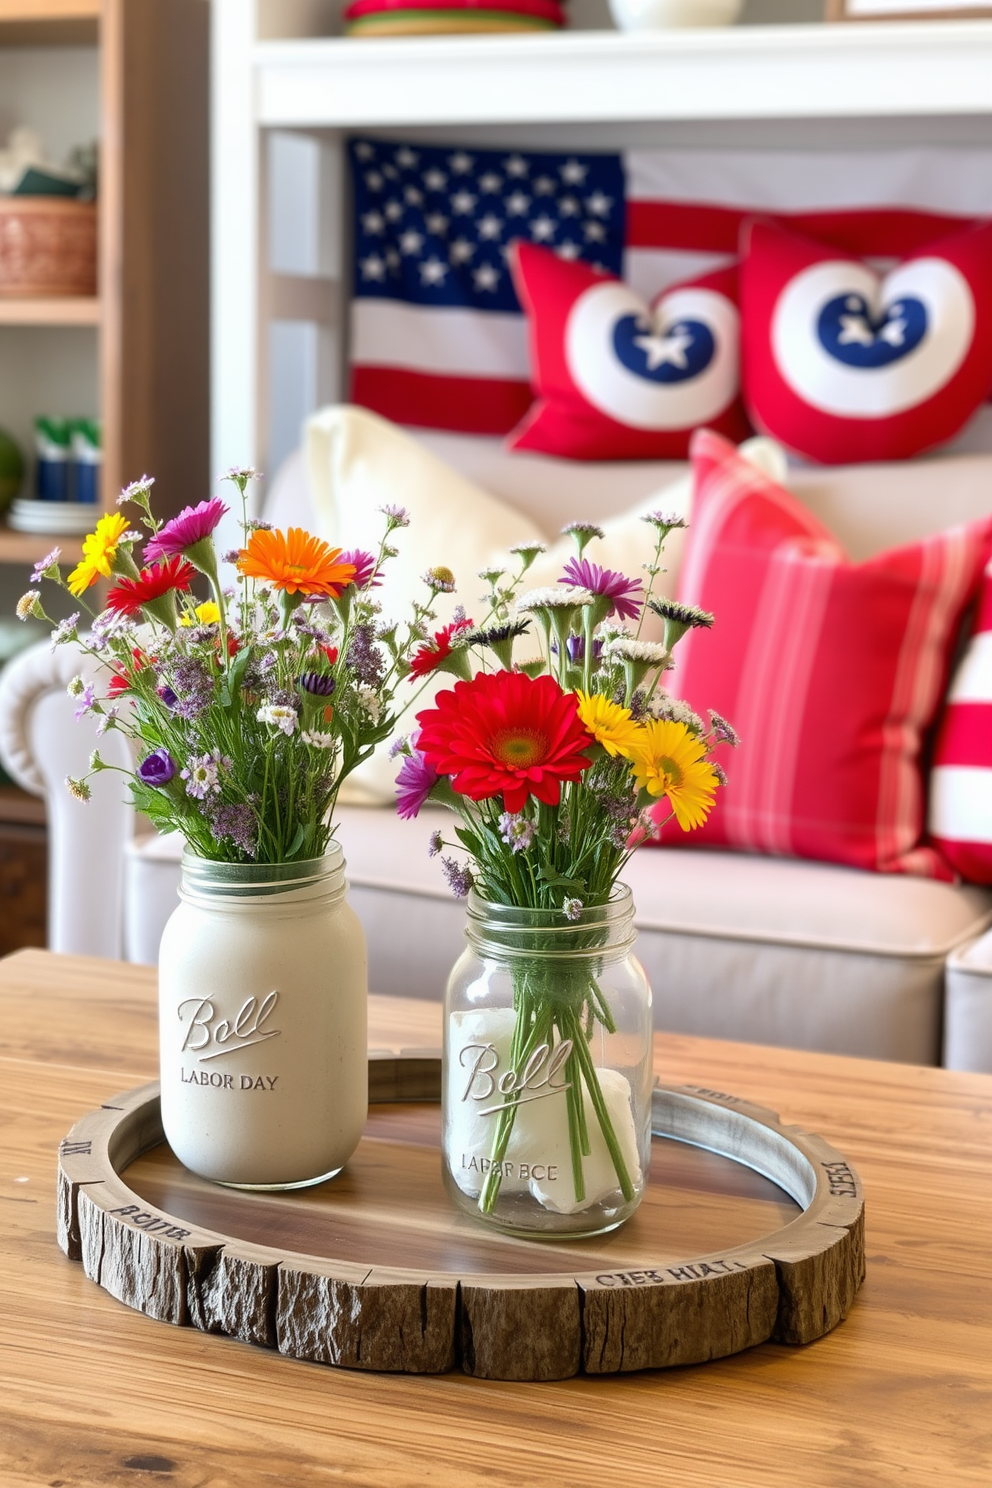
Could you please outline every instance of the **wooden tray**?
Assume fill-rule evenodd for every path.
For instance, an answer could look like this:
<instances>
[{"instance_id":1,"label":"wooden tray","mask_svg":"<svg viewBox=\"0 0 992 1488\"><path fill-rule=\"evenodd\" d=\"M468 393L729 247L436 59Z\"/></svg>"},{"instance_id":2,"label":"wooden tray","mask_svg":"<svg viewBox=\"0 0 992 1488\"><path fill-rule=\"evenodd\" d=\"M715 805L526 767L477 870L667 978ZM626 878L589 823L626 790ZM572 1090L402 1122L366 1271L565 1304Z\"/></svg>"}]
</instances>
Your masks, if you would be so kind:
<instances>
[{"instance_id":1,"label":"wooden tray","mask_svg":"<svg viewBox=\"0 0 992 1488\"><path fill-rule=\"evenodd\" d=\"M684 1086L654 1090L652 1178L639 1211L621 1230L587 1240L527 1241L497 1234L454 1209L443 1190L439 1160L441 1061L434 1051L370 1054L370 1118L361 1145L343 1174L328 1184L284 1194L242 1193L198 1180L178 1163L164 1142L156 1083L125 1093L78 1121L60 1148L58 1238L63 1251L115 1298L155 1319L226 1334L303 1359L349 1368L426 1373L451 1369L495 1379L542 1380L698 1363L768 1341L806 1345L844 1319L864 1278L863 1196L859 1178L843 1157L820 1138L780 1124L777 1115L727 1094Z\"/></svg>"}]
</instances>

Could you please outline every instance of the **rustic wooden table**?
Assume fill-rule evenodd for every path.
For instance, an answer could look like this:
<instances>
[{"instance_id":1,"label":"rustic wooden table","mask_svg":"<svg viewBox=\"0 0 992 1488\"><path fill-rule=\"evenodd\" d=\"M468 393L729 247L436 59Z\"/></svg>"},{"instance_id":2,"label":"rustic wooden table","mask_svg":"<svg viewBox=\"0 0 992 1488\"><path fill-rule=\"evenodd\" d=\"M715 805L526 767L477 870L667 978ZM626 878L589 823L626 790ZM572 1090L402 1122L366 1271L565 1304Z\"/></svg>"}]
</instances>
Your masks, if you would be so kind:
<instances>
[{"instance_id":1,"label":"rustic wooden table","mask_svg":"<svg viewBox=\"0 0 992 1488\"><path fill-rule=\"evenodd\" d=\"M4 1487L90 1488L160 1482L179 1488L244 1488L330 1484L408 1488L439 1485L648 1485L657 1488L854 1488L986 1486L992 1479L992 1287L989 1282L989 1241L992 1234L992 1077L668 1036L657 1039L656 1067L663 1080L721 1087L765 1105L833 1142L860 1170L867 1196L868 1279L847 1322L803 1351L768 1344L724 1361L688 1369L538 1385L485 1382L456 1373L438 1377L372 1375L307 1365L229 1340L152 1321L119 1305L58 1252L54 1237L55 1154L72 1121L113 1093L156 1076L154 973L149 969L26 950L0 963L0 1097L4 1136L1 1183L3 1266L0 1480ZM395 1048L439 1042L438 1006L374 997L370 1015L370 1043Z\"/></svg>"}]
</instances>

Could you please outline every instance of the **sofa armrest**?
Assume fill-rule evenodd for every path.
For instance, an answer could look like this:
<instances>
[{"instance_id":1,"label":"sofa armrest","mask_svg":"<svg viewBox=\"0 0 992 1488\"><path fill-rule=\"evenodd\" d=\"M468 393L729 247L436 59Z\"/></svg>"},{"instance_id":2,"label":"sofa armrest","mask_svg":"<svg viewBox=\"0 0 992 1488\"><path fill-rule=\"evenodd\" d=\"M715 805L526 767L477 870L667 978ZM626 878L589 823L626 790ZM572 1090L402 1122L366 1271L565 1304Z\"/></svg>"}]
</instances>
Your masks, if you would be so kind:
<instances>
[{"instance_id":1,"label":"sofa armrest","mask_svg":"<svg viewBox=\"0 0 992 1488\"><path fill-rule=\"evenodd\" d=\"M124 853L134 831L134 816L122 777L115 769L99 774L91 781L92 799L86 805L73 799L65 787L66 775L85 775L94 746L109 765L131 768L127 737L111 729L98 740L92 718L74 722L76 705L65 690L74 676L94 677L100 666L73 644L52 651L45 641L18 655L0 674L0 757L14 780L30 793L45 797L48 817L49 869L48 893L49 947L58 952L121 957Z\"/></svg>"}]
</instances>

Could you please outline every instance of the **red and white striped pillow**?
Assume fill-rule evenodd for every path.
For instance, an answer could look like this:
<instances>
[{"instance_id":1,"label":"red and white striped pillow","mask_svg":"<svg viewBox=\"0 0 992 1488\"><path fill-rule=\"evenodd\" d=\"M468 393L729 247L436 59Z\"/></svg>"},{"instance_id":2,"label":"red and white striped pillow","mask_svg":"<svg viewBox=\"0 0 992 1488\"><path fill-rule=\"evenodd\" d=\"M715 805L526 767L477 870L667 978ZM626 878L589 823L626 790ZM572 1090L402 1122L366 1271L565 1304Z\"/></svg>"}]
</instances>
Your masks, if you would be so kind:
<instances>
[{"instance_id":1,"label":"red and white striped pillow","mask_svg":"<svg viewBox=\"0 0 992 1488\"><path fill-rule=\"evenodd\" d=\"M986 571L971 639L951 683L935 749L931 779L929 826L932 838L952 866L969 882L992 884L992 564Z\"/></svg>"},{"instance_id":2,"label":"red and white striped pillow","mask_svg":"<svg viewBox=\"0 0 992 1488\"><path fill-rule=\"evenodd\" d=\"M721 759L730 779L705 826L687 836L666 829L665 843L710 844L940 878L953 876L936 849L919 844L924 824L924 791L920 768L921 741L940 705L958 625L992 552L992 518L967 524L854 565L827 530L787 492L740 458L731 445L710 431L699 432L692 447L696 491L679 592L680 599L716 613L713 631L694 630L680 643L672 689L695 706L712 708L733 722L744 742Z\"/></svg>"}]
</instances>

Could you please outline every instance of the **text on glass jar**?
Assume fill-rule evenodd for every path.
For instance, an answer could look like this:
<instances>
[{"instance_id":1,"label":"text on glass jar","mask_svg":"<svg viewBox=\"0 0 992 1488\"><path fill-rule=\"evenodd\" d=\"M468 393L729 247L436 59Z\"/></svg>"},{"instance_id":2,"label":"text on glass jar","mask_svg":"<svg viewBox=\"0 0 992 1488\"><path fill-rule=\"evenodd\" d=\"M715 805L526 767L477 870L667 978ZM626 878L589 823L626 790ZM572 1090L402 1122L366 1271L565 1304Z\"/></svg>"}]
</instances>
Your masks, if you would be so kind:
<instances>
[{"instance_id":1,"label":"text on glass jar","mask_svg":"<svg viewBox=\"0 0 992 1488\"><path fill-rule=\"evenodd\" d=\"M557 1079L569 1059L573 1046L573 1040L564 1040L555 1047L543 1042L534 1049L521 1070L511 1068L498 1075L500 1056L493 1043L464 1045L459 1055L459 1064L470 1072L461 1101L485 1102L497 1094L517 1097L515 1104L521 1104L554 1095L568 1089L571 1082ZM479 1110L478 1115L492 1114L504 1108L506 1103L501 1101L495 1105Z\"/></svg>"}]
</instances>

